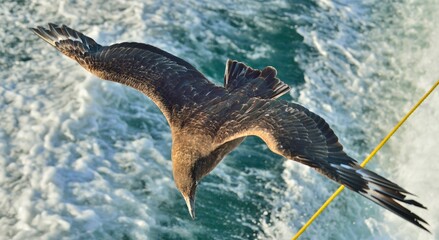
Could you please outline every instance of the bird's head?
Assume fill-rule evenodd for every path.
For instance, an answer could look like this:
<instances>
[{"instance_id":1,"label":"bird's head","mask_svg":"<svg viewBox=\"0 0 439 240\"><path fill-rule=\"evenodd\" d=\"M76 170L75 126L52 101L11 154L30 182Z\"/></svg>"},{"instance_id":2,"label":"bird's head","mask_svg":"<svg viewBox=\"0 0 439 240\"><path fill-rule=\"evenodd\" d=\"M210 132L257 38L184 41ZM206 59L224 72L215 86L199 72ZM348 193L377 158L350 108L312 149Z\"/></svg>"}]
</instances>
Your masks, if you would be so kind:
<instances>
[{"instance_id":1,"label":"bird's head","mask_svg":"<svg viewBox=\"0 0 439 240\"><path fill-rule=\"evenodd\" d=\"M173 175L176 186L182 195L186 203L188 210L190 214L193 219L195 218L195 197L197 188L197 184L200 179L204 176L201 166L202 159L199 154L186 151L189 149L185 149L184 153L181 151L177 153L173 152Z\"/></svg>"},{"instance_id":2,"label":"bird's head","mask_svg":"<svg viewBox=\"0 0 439 240\"><path fill-rule=\"evenodd\" d=\"M195 218L195 200L197 185L201 179L213 170L219 161L217 161L219 158L217 153L209 148L208 144L199 147L199 142L206 143L207 141L203 139L197 139L193 137L177 138L179 139L185 139L185 141L177 140L173 141L172 153L173 173L175 184L185 200L188 210L192 218Z\"/></svg>"}]
</instances>

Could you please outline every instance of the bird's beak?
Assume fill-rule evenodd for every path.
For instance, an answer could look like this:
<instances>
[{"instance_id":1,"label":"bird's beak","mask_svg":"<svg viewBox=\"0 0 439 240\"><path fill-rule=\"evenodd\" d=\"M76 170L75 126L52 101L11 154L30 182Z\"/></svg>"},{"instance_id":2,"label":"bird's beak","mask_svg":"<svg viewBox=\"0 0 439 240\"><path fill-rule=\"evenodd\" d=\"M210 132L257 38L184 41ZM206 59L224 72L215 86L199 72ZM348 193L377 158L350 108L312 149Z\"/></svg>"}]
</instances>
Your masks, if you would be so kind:
<instances>
[{"instance_id":1,"label":"bird's beak","mask_svg":"<svg viewBox=\"0 0 439 240\"><path fill-rule=\"evenodd\" d=\"M194 218L195 220L195 201L194 197L184 196L183 196L185 201L187 205L188 210L193 220Z\"/></svg>"}]
</instances>

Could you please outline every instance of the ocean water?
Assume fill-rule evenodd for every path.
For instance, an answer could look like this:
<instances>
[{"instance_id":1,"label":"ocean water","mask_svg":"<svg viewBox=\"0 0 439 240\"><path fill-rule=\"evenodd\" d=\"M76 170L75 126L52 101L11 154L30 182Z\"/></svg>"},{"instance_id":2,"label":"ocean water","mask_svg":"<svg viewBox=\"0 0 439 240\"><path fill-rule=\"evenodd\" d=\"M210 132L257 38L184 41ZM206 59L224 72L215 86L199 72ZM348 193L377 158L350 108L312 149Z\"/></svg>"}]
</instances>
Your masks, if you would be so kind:
<instances>
[{"instance_id":1,"label":"ocean water","mask_svg":"<svg viewBox=\"0 0 439 240\"><path fill-rule=\"evenodd\" d=\"M350 155L361 161L439 77L439 28L439 0L365 1L329 0L295 1L284 0L262 1L197 1L125 1L23 0L19 1L2 1L0 8L0 185L0 239L290 239L302 225L338 186L310 169L269 152L260 139L249 138L200 183L196 201L197 219L191 220L182 197L174 186L170 159L171 137L165 118L148 98L132 89L97 79L31 33L27 28L51 22L68 25L83 32L102 44L129 41L150 43L189 61L215 83L221 84L226 60L230 58L245 62L256 68L272 65L278 69L279 77L293 88L285 100L299 102L327 119ZM302 239L439 239L438 173L439 93L437 89L367 166L415 193L428 210L413 209L430 223L430 235L365 199L348 191L343 192L303 235Z\"/></svg>"}]
</instances>

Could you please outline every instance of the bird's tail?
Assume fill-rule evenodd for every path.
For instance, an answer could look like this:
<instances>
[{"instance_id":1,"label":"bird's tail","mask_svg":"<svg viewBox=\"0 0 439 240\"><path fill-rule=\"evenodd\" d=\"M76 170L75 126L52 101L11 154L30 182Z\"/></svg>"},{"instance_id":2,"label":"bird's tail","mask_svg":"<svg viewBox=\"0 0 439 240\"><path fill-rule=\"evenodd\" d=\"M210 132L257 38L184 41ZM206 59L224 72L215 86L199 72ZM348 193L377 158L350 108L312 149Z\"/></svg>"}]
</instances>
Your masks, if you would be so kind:
<instances>
[{"instance_id":1,"label":"bird's tail","mask_svg":"<svg viewBox=\"0 0 439 240\"><path fill-rule=\"evenodd\" d=\"M99 51L103 47L96 43L92 38L88 37L83 34L64 25L60 26L49 22L49 29L39 26L36 28L30 28L35 34L48 43L53 46L58 50L69 57L80 62L81 59L84 59L85 55Z\"/></svg>"},{"instance_id":2,"label":"bird's tail","mask_svg":"<svg viewBox=\"0 0 439 240\"><path fill-rule=\"evenodd\" d=\"M224 86L229 92L236 91L244 91L248 96L261 98L264 99L275 99L283 95L289 91L290 87L278 78L276 77L277 73L276 69L270 66L266 67L262 70L254 69L241 62L233 61L229 59L226 64L224 79Z\"/></svg>"},{"instance_id":3,"label":"bird's tail","mask_svg":"<svg viewBox=\"0 0 439 240\"><path fill-rule=\"evenodd\" d=\"M394 183L384 178L373 172L363 168L354 163L348 165L344 164L336 165L331 163L331 165L337 173L336 180L350 189L358 193L385 208L393 212L399 216L419 227L429 232L421 223L428 225L428 223L417 215L401 205L399 202L401 202L426 209L427 208L415 200L407 199L407 195L412 195L406 190Z\"/></svg>"}]
</instances>

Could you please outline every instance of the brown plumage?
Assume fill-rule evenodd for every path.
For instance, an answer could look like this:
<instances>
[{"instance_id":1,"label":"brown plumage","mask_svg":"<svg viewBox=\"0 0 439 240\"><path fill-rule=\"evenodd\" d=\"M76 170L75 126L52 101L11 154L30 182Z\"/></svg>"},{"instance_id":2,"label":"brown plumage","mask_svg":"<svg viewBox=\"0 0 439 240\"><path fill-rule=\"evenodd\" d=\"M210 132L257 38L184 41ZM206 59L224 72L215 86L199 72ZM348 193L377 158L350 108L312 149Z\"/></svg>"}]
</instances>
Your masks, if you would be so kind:
<instances>
[{"instance_id":1,"label":"brown plumage","mask_svg":"<svg viewBox=\"0 0 439 240\"><path fill-rule=\"evenodd\" d=\"M346 154L333 131L322 118L300 105L275 99L289 91L289 87L276 77L277 71L272 67L267 67L262 70L253 69L240 62L228 60L224 80L224 87L217 86L209 81L189 63L154 46L138 43L121 43L108 46L101 46L92 39L68 27L49 24L49 30L41 27L31 29L34 33L91 72L101 78L133 87L150 97L164 114L171 128L173 141L172 150L173 172L175 183L185 200L191 216L195 217L194 207L197 184L202 178L215 168L220 161L243 141L246 136L254 135L260 137L273 152L312 167L320 173L371 200L419 227L427 231L423 224L428 224L424 220L401 205L400 202L424 208L420 203L406 198L408 192L399 186L370 171L359 166L356 161Z\"/></svg>"}]
</instances>

